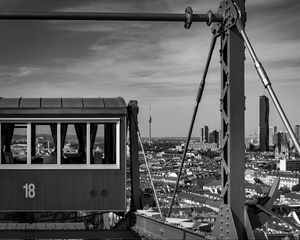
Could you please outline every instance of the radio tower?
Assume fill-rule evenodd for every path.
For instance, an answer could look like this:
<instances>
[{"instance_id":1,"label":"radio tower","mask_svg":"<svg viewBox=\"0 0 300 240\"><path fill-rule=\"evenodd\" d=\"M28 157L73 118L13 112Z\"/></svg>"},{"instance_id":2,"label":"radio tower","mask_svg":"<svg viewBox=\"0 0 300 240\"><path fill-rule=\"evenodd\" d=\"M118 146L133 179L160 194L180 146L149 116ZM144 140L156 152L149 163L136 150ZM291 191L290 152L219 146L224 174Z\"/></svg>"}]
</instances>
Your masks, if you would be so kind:
<instances>
[{"instance_id":1,"label":"radio tower","mask_svg":"<svg viewBox=\"0 0 300 240\"><path fill-rule=\"evenodd\" d=\"M151 111L151 104L149 107L149 145L151 145L151 126L152 122Z\"/></svg>"}]
</instances>

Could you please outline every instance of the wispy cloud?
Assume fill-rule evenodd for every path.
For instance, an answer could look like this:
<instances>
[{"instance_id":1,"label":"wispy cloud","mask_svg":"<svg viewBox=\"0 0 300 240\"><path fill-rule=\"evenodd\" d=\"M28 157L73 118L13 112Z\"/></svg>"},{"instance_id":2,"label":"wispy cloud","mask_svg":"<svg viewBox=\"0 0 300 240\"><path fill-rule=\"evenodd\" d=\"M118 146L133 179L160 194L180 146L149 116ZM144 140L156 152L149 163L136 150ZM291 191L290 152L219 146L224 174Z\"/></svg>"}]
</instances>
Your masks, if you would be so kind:
<instances>
[{"instance_id":1,"label":"wispy cloud","mask_svg":"<svg viewBox=\"0 0 300 240\"><path fill-rule=\"evenodd\" d=\"M6 80L15 79L21 79L24 77L28 77L31 75L35 75L44 71L41 68L24 66L19 67L15 67L11 66L10 67L4 66L0 66L0 80L3 85L6 81L9 85L10 82Z\"/></svg>"},{"instance_id":2,"label":"wispy cloud","mask_svg":"<svg viewBox=\"0 0 300 240\"><path fill-rule=\"evenodd\" d=\"M194 104L197 91L206 59L211 37L210 28L203 24L193 23L191 30L183 29L183 23L104 22L76 21L19 22L1 21L0 26L2 30L0 41L0 81L2 85L0 92L1 96L87 97L98 96L108 97L119 96L129 99L138 99L141 107L140 124L146 129L148 105L152 105L154 124L154 135L185 135ZM299 12L300 4L295 0L284 1L276 0L254 0L245 2L248 15L246 30L258 56L264 65L280 98L288 114L292 115L292 124L300 123L300 114L294 115L292 105L300 99L295 93L300 90L300 63L300 34L296 27L300 22ZM63 11L164 12L183 13L186 6L192 6L195 13L204 13L209 10L216 11L219 1L201 0L184 1L164 0L145 1L135 0L124 1L120 0L88 0L42 1L37 0L17 1L19 0L7 1L0 0L1 11ZM218 43L208 76L206 88L200 108L198 123L210 123L215 129L219 124L220 77ZM258 118L258 96L266 93L258 78L251 59L247 53L246 66L246 78L247 110L246 117ZM258 121L247 121L248 132L256 128ZM274 123L277 124L278 119L274 118Z\"/></svg>"}]
</instances>

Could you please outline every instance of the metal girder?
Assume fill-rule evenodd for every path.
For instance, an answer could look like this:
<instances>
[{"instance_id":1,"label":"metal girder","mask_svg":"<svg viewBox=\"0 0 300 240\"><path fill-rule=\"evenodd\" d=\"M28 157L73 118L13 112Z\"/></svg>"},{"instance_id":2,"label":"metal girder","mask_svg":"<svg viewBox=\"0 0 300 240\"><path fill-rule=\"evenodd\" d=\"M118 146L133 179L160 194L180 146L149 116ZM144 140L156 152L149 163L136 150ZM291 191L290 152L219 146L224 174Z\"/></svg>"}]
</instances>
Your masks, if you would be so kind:
<instances>
[{"instance_id":1,"label":"metal girder","mask_svg":"<svg viewBox=\"0 0 300 240\"><path fill-rule=\"evenodd\" d=\"M271 216L291 226L295 229L293 230L298 230L299 232L300 228L298 225L297 225L285 219L279 215L278 215L270 210L269 210L263 206L258 204L256 204L256 207L263 211L270 216Z\"/></svg>"},{"instance_id":2,"label":"metal girder","mask_svg":"<svg viewBox=\"0 0 300 240\"><path fill-rule=\"evenodd\" d=\"M206 239L205 236L195 232L172 225L147 217L136 214L136 223L134 227L132 229L140 234L140 235L150 239L176 239L193 240Z\"/></svg>"},{"instance_id":3,"label":"metal girder","mask_svg":"<svg viewBox=\"0 0 300 240\"><path fill-rule=\"evenodd\" d=\"M278 187L280 182L280 177L276 178L272 185L268 195L258 199L257 203L253 204L249 204L246 206L248 217L249 215L249 220L251 224L251 228L254 229L262 226L269 219L270 215L264 211L259 208L258 206L262 206L269 211L272 212L272 210L273 204L276 198L276 195Z\"/></svg>"},{"instance_id":4,"label":"metal girder","mask_svg":"<svg viewBox=\"0 0 300 240\"><path fill-rule=\"evenodd\" d=\"M138 209L142 209L142 206L140 196L140 180L139 167L138 144L138 137L137 133L138 129L137 126L138 122L137 117L139 109L137 103L137 101L130 101L127 108L128 116L129 135L130 149L130 164L131 186L131 198L130 211L135 211Z\"/></svg>"},{"instance_id":5,"label":"metal girder","mask_svg":"<svg viewBox=\"0 0 300 240\"><path fill-rule=\"evenodd\" d=\"M131 230L118 231L100 230L72 230L68 229L64 230L40 230L34 229L36 230L0 230L0 239L10 239L14 238L21 239L80 239L78 238L87 239L141 239L138 234Z\"/></svg>"},{"instance_id":6,"label":"metal girder","mask_svg":"<svg viewBox=\"0 0 300 240\"><path fill-rule=\"evenodd\" d=\"M212 235L218 239L238 239L237 233L237 229L236 229L231 209L230 208L228 205L223 205L223 203L220 207L219 211L218 216L214 225L213 233Z\"/></svg>"},{"instance_id":7,"label":"metal girder","mask_svg":"<svg viewBox=\"0 0 300 240\"><path fill-rule=\"evenodd\" d=\"M221 35L220 60L221 66L221 104L220 108L221 112L221 130L222 162L221 166L222 172L222 186L225 190L223 193L223 203L232 215L234 226L237 233L238 239L247 239L245 227L245 213L244 209L245 203L244 181L245 167L244 144L244 113L245 107L244 84L244 61L245 57L244 44L243 40L236 26L229 26L225 31L219 31ZM219 11L230 12L233 4L237 5L241 11L242 17L245 21L245 0L241 0L229 1L225 0L221 4ZM235 234L231 231L232 225L228 229L226 223L221 231L218 229L214 229L214 234L216 238L222 238L220 235L228 230L230 234L226 235L229 239L236 238ZM218 222L223 221L221 216L222 212L221 210L216 221Z\"/></svg>"}]
</instances>

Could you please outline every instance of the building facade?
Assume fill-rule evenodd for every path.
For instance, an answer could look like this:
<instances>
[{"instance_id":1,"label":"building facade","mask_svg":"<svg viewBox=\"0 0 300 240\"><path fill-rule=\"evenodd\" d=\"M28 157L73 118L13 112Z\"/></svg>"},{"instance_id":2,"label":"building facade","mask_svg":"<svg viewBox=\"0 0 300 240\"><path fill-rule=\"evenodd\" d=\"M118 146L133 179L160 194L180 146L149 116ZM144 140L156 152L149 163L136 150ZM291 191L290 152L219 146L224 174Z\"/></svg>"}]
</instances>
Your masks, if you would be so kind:
<instances>
[{"instance_id":1,"label":"building facade","mask_svg":"<svg viewBox=\"0 0 300 240\"><path fill-rule=\"evenodd\" d=\"M207 126L202 126L201 129L201 135L200 140L203 142L208 143L209 141L209 127Z\"/></svg>"},{"instance_id":2,"label":"building facade","mask_svg":"<svg viewBox=\"0 0 300 240\"><path fill-rule=\"evenodd\" d=\"M298 140L299 142L300 140L300 125L295 125L295 133L296 137Z\"/></svg>"},{"instance_id":3,"label":"building facade","mask_svg":"<svg viewBox=\"0 0 300 240\"><path fill-rule=\"evenodd\" d=\"M274 136L277 132L277 126L271 126L273 127L269 127L269 147L272 147L270 146L274 147Z\"/></svg>"},{"instance_id":4,"label":"building facade","mask_svg":"<svg viewBox=\"0 0 300 240\"><path fill-rule=\"evenodd\" d=\"M274 138L275 154L275 158L278 159L282 158L284 159L289 158L289 146L287 133L280 132L276 132L278 133L274 134Z\"/></svg>"},{"instance_id":5,"label":"building facade","mask_svg":"<svg viewBox=\"0 0 300 240\"><path fill-rule=\"evenodd\" d=\"M280 162L280 171L285 171L296 172L300 172L300 160L288 159L281 159Z\"/></svg>"},{"instance_id":6,"label":"building facade","mask_svg":"<svg viewBox=\"0 0 300 240\"><path fill-rule=\"evenodd\" d=\"M267 97L263 95L264 96L260 96L259 101L259 147L260 151L269 151L269 101Z\"/></svg>"},{"instance_id":7,"label":"building facade","mask_svg":"<svg viewBox=\"0 0 300 240\"><path fill-rule=\"evenodd\" d=\"M215 144L219 145L219 131L215 130L209 133L209 143L215 143Z\"/></svg>"}]
</instances>

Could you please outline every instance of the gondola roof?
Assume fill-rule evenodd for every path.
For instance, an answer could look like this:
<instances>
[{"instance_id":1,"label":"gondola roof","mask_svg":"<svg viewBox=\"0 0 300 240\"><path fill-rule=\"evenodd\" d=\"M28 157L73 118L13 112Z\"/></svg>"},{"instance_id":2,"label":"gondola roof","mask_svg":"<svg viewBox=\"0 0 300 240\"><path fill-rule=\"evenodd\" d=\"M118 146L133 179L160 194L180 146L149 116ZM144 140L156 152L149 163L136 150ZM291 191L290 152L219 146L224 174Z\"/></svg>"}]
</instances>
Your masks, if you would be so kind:
<instances>
[{"instance_id":1,"label":"gondola roof","mask_svg":"<svg viewBox=\"0 0 300 240\"><path fill-rule=\"evenodd\" d=\"M100 98L0 98L0 118L19 117L94 117L98 116L100 117L108 115L122 115L126 114L126 104L124 99L120 97L112 98L104 98L98 97Z\"/></svg>"}]
</instances>

